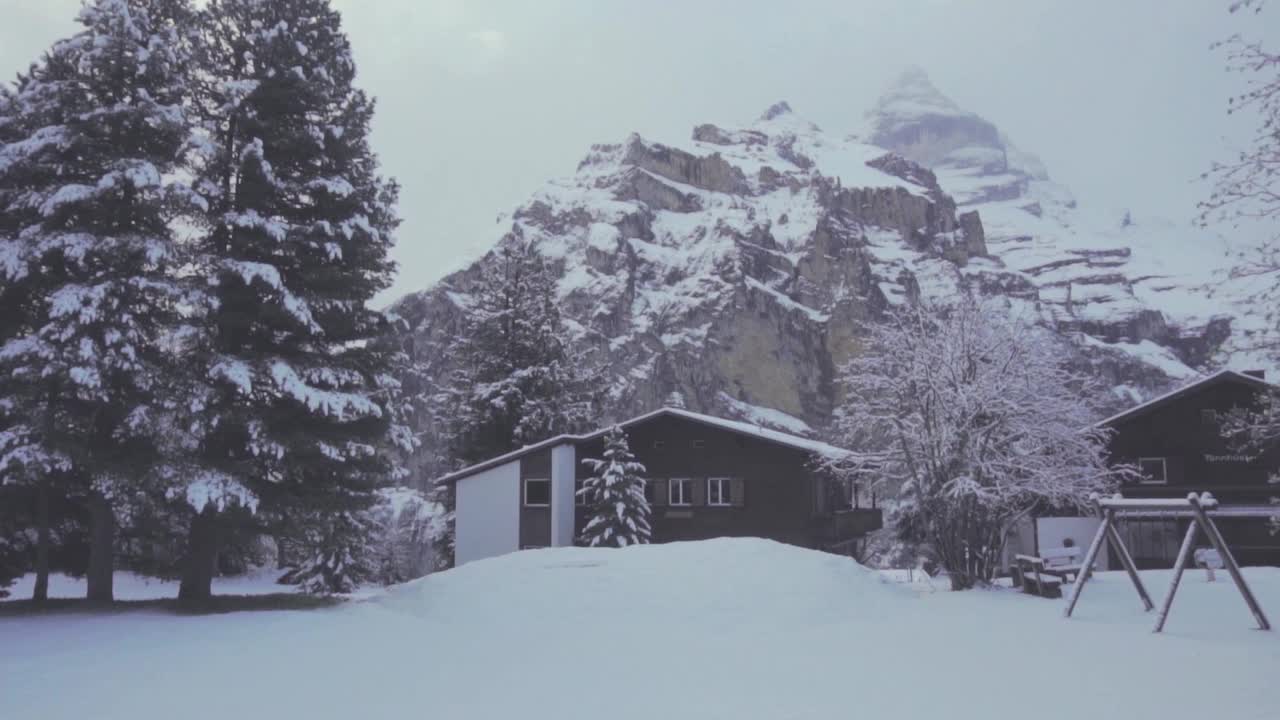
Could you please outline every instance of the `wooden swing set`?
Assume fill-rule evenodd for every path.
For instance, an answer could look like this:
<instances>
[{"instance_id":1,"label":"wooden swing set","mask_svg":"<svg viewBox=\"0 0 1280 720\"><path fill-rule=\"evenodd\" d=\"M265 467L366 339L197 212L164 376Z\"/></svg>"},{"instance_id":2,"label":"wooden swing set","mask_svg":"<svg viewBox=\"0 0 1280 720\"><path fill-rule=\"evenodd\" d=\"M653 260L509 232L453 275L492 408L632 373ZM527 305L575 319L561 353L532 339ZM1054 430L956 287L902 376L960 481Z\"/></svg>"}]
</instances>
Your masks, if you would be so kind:
<instances>
[{"instance_id":1,"label":"wooden swing set","mask_svg":"<svg viewBox=\"0 0 1280 720\"><path fill-rule=\"evenodd\" d=\"M1158 633L1163 630L1184 570L1191 556L1197 532L1202 531L1218 555L1254 616L1260 630L1270 630L1271 626L1247 583L1210 514L1219 507L1216 499L1209 493L1191 493L1184 499L1150 499L1094 498L1101 522L1083 561L1079 577L1073 585L1064 613L1067 618L1071 616L1085 584L1092 574L1094 565L1105 538L1124 567L1147 611L1155 608L1139 576L1137 568L1117 528L1118 520L1140 518L1191 518L1190 523L1178 553L1171 582L1160 609L1153 632ZM1268 517L1275 513L1274 508L1230 508L1231 517Z\"/></svg>"}]
</instances>

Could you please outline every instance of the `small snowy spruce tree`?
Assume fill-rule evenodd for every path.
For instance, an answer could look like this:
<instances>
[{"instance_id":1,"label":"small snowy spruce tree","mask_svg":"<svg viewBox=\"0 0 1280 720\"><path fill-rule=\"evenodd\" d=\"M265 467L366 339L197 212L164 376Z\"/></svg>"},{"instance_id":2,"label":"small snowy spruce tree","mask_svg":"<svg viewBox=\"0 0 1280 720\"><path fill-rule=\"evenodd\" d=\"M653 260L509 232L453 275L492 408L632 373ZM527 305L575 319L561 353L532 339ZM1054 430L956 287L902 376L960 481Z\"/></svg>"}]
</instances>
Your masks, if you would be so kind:
<instances>
[{"instance_id":1,"label":"small snowy spruce tree","mask_svg":"<svg viewBox=\"0 0 1280 720\"><path fill-rule=\"evenodd\" d=\"M897 502L894 517L905 540L930 548L958 590L990 581L998 568L1005 539L1016 523L1037 508L1083 508L1091 493L1111 490L1123 472L1109 468L1105 460L1105 431L1095 428L1091 399L1104 396L1089 379L1064 368L1065 350L1048 332L1014 318L1004 305L965 298L951 305L910 306L896 311L883 323L869 325L862 352L843 368L841 378L846 398L835 414L839 443L862 452L861 462L842 461L831 466L835 473L877 474Z\"/></svg>"},{"instance_id":2,"label":"small snowy spruce tree","mask_svg":"<svg viewBox=\"0 0 1280 720\"><path fill-rule=\"evenodd\" d=\"M452 441L454 458L464 463L476 462L566 432L582 428L592 416L592 399L580 366L582 359L571 350L559 311L554 282L541 257L530 248L509 243L487 262L460 340L454 350L463 360L445 395L453 422Z\"/></svg>"},{"instance_id":3,"label":"small snowy spruce tree","mask_svg":"<svg viewBox=\"0 0 1280 720\"><path fill-rule=\"evenodd\" d=\"M187 136L184 44L177 41L177 19L187 10L183 0L89 0L77 16L84 30L56 44L5 97L0 148L0 271L4 273L6 314L0 371L5 380L5 425L0 471L6 479L55 485L87 506L91 522L88 592L91 601L111 601L116 497L143 489L130 486L154 459L160 379L167 374L163 339L182 295L171 273L178 254L169 224L175 206L190 195L177 171Z\"/></svg>"},{"instance_id":4,"label":"small snowy spruce tree","mask_svg":"<svg viewBox=\"0 0 1280 720\"><path fill-rule=\"evenodd\" d=\"M395 267L388 255L398 223L394 210L398 186L378 174L378 161L367 142L375 103L353 84L357 70L338 13L327 0L210 0L201 21L198 105L205 141L196 162L197 187L208 203L203 250L213 286L206 365L214 384L199 422L203 457L209 466L244 483L292 535L285 543L306 547L308 557L297 576L312 591L343 591L366 579L371 571L368 511L376 488L401 478L404 471L389 443L408 451L412 438L395 408L398 386L392 376L393 352L377 339L388 329L385 316L367 306L376 293L389 286Z\"/></svg>"},{"instance_id":5,"label":"small snowy spruce tree","mask_svg":"<svg viewBox=\"0 0 1280 720\"><path fill-rule=\"evenodd\" d=\"M580 539L581 544L593 547L622 547L648 543L651 535L650 516L651 509L645 495L645 467L636 460L629 449L627 436L620 426L613 426L605 436L603 458L582 460L594 472L578 491L588 508L588 520Z\"/></svg>"}]
</instances>

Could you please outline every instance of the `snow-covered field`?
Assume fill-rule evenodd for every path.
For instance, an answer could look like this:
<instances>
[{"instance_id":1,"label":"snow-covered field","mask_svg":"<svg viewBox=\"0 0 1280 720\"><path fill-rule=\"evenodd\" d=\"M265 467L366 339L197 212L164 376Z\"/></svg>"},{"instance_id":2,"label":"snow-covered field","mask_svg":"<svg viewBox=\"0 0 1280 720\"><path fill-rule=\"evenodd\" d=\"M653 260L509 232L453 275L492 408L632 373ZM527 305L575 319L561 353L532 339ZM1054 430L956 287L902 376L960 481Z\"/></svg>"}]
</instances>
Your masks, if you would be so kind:
<instances>
[{"instance_id":1,"label":"snow-covered field","mask_svg":"<svg viewBox=\"0 0 1280 720\"><path fill-rule=\"evenodd\" d=\"M1124 718L1275 718L1280 716L1280 636L1252 629L1252 619L1228 580L1207 584L1202 573L1188 574L1165 635L1150 634L1151 615L1143 613L1124 576L1106 573L1086 590L1074 620L1061 618L1062 603L1004 591L920 593L895 585L845 559L758 540L725 540L612 550L564 549L529 551L466 566L335 608L184 617L154 611L0 619L0 718L28 719L371 718L700 718ZM1280 569L1246 571L1265 607L1280 621ZM1161 593L1168 573L1148 572L1152 593Z\"/></svg>"}]
</instances>

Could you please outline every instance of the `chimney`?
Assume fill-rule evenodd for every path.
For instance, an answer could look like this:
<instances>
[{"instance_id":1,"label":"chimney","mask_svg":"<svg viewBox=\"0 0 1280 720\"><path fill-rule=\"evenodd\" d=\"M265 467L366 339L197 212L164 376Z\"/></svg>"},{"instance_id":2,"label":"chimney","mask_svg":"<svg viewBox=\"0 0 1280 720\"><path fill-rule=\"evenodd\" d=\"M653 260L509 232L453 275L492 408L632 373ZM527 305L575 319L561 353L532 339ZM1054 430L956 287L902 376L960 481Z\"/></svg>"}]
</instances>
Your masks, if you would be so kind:
<instances>
[{"instance_id":1,"label":"chimney","mask_svg":"<svg viewBox=\"0 0 1280 720\"><path fill-rule=\"evenodd\" d=\"M1266 380L1266 370L1245 370L1242 374L1261 380Z\"/></svg>"}]
</instances>

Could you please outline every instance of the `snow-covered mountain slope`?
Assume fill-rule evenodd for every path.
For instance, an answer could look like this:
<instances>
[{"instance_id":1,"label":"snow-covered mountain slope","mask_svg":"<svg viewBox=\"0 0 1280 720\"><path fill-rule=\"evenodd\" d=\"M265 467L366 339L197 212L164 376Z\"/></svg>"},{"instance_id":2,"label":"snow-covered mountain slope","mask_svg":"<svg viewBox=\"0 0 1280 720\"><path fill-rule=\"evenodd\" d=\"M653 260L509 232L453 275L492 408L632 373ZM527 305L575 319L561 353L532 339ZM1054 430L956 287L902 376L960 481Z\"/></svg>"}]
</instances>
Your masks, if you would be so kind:
<instances>
[{"instance_id":1,"label":"snow-covered mountain slope","mask_svg":"<svg viewBox=\"0 0 1280 720\"><path fill-rule=\"evenodd\" d=\"M1224 261L1200 239L1164 223L1103 221L1082 211L1033 156L1016 150L994 125L961 109L932 87L924 73L912 70L879 101L860 134L825 132L780 102L743 128L700 124L679 148L632 136L621 143L592 146L573 176L552 181L514 212L500 244L527 244L553 263L564 310L580 346L598 351L610 374L610 415L648 410L677 396L692 409L757 420L789 430L823 427L833 406L835 369L858 349L854 325L912 297L950 297L964 285L1007 300L1012 311L1040 319L1071 337L1081 356L1117 388L1117 405L1156 391L1210 363L1233 332L1229 295L1201 290ZM492 255L395 306L416 328L415 348L437 378L447 375L451 358L443 350L458 331L480 268Z\"/></svg>"},{"instance_id":2,"label":"snow-covered mountain slope","mask_svg":"<svg viewBox=\"0 0 1280 720\"><path fill-rule=\"evenodd\" d=\"M1052 181L1040 159L1019 149L989 121L963 110L941 93L920 69L909 69L868 114L862 138L930 168L961 209L980 212L991 256L1035 285L1044 318L1064 331L1081 330L1091 347L1128 354L1178 380L1212 363L1230 361L1236 345L1230 338L1258 328L1259 320L1241 300L1245 289L1222 283L1228 269L1229 249L1223 239L1190 223L1161 218L1142 218L1125 211L1079 206L1068 189ZM1151 388L1133 387L1139 396Z\"/></svg>"}]
</instances>

